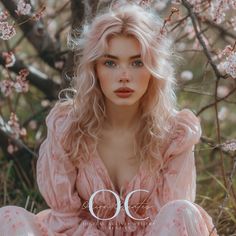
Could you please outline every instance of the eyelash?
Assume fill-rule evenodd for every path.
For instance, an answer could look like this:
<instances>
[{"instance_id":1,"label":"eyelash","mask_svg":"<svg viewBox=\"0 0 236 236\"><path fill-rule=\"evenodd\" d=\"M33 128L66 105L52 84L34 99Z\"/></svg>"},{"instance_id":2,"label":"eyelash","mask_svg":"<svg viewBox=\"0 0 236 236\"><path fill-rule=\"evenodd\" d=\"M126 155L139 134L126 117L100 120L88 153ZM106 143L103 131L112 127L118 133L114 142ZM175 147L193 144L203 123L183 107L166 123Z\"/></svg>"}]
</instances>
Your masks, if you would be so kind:
<instances>
[{"instance_id":1,"label":"eyelash","mask_svg":"<svg viewBox=\"0 0 236 236\"><path fill-rule=\"evenodd\" d=\"M104 63L105 66L110 67L115 67L114 64L115 64L114 61L108 60L107 59ZM112 63L112 65L108 65L111 63Z\"/></svg>"},{"instance_id":2,"label":"eyelash","mask_svg":"<svg viewBox=\"0 0 236 236\"><path fill-rule=\"evenodd\" d=\"M117 65L116 64L114 61L110 60L106 60L104 63L104 65L108 67L113 68ZM142 61L140 60L136 60L134 61L130 64L134 67L142 67L144 65ZM112 62L112 66L111 64Z\"/></svg>"},{"instance_id":3,"label":"eyelash","mask_svg":"<svg viewBox=\"0 0 236 236\"><path fill-rule=\"evenodd\" d=\"M132 66L134 63L136 64L135 67L142 67L144 65L142 61L140 60L136 60L132 62Z\"/></svg>"}]
</instances>

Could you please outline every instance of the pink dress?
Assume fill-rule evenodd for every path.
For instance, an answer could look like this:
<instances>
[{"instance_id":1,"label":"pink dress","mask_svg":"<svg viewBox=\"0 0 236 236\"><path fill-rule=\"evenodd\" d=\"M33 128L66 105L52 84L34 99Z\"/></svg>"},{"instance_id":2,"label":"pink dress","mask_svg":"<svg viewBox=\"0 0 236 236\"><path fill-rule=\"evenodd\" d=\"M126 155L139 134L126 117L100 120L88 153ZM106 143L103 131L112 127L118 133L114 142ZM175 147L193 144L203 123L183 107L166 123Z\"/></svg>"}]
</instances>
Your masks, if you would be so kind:
<instances>
[{"instance_id":1,"label":"pink dress","mask_svg":"<svg viewBox=\"0 0 236 236\"><path fill-rule=\"evenodd\" d=\"M201 135L201 127L198 119L189 109L184 109L176 114L173 119L173 128L161 151L164 162L162 173L158 178L150 175L147 170L141 165L137 174L123 187L121 193L117 192L100 157L95 153L91 152L89 162L81 161L79 167L74 167L66 157L60 143L63 137L63 132L70 121L71 106L57 103L46 119L48 131L47 137L40 147L37 165L37 180L40 191L50 208L35 215L20 207L14 206L8 206L0 208L0 236L114 236L208 236L213 228L212 236L217 236L212 220L205 210L195 203L196 185L196 174L194 158L194 145L198 142ZM95 197L91 201L93 193Z\"/></svg>"}]
</instances>

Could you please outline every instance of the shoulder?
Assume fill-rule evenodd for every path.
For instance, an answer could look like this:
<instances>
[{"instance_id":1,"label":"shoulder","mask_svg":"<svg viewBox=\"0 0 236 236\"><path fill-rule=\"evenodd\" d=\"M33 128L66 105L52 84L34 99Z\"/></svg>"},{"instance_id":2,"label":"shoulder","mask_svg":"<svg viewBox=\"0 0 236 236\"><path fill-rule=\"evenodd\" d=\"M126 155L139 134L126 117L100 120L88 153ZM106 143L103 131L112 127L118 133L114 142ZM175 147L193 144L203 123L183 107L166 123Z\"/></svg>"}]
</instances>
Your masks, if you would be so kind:
<instances>
[{"instance_id":1,"label":"shoulder","mask_svg":"<svg viewBox=\"0 0 236 236\"><path fill-rule=\"evenodd\" d=\"M72 119L73 105L72 101L64 101L66 102L57 101L50 111L46 118L46 123L48 130L60 133L64 131L71 121Z\"/></svg>"},{"instance_id":2,"label":"shoulder","mask_svg":"<svg viewBox=\"0 0 236 236\"><path fill-rule=\"evenodd\" d=\"M58 174L66 174L75 169L67 153L67 151L62 144L65 138L65 133L72 120L71 116L73 109L73 103L68 101L64 102L58 101L52 108L46 118L47 132L47 136L41 144L39 150L39 156L37 162L37 168L38 178L42 178L40 181L43 181L43 177L45 171L54 172Z\"/></svg>"},{"instance_id":3,"label":"shoulder","mask_svg":"<svg viewBox=\"0 0 236 236\"><path fill-rule=\"evenodd\" d=\"M179 111L172 117L173 127L170 133L171 138L176 141L180 141L184 138L189 138L192 140L190 141L198 142L201 135L201 131L200 118L197 117L191 110L187 109L182 109L184 110Z\"/></svg>"},{"instance_id":4,"label":"shoulder","mask_svg":"<svg viewBox=\"0 0 236 236\"><path fill-rule=\"evenodd\" d=\"M200 120L191 110L187 109L182 109L184 110L178 111L170 118L170 120L171 128L167 138L166 143L164 150L165 154L178 154L184 151L189 148L190 148L194 147L192 146L198 143L202 133L200 122Z\"/></svg>"}]
</instances>

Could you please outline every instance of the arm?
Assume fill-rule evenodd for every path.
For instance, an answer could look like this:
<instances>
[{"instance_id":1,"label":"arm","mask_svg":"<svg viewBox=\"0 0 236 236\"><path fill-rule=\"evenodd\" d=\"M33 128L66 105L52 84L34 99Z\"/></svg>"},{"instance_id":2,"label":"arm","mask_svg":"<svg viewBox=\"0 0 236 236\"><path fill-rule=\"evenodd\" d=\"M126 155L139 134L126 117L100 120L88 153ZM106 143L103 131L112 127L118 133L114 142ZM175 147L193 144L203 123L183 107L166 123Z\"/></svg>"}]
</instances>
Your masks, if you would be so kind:
<instances>
[{"instance_id":1,"label":"arm","mask_svg":"<svg viewBox=\"0 0 236 236\"><path fill-rule=\"evenodd\" d=\"M60 233L68 231L74 231L78 226L79 221L78 214L81 205L81 201L77 193L75 186L77 174L77 171L67 156L60 143L64 129L69 121L69 111L70 105L66 105L56 104L49 114L46 119L47 129L47 137L41 145L39 151L39 157L37 163L37 180L40 191L45 200L52 210L51 211L44 221L48 228L54 233Z\"/></svg>"},{"instance_id":2,"label":"arm","mask_svg":"<svg viewBox=\"0 0 236 236\"><path fill-rule=\"evenodd\" d=\"M199 141L201 134L201 128L199 120L190 110L184 109L177 114L175 118L175 123L172 131L170 135L170 141L163 155L164 165L163 172L162 197L162 206L169 201L179 199L185 199L194 202L196 194L196 171L194 155L194 150L195 144Z\"/></svg>"}]
</instances>

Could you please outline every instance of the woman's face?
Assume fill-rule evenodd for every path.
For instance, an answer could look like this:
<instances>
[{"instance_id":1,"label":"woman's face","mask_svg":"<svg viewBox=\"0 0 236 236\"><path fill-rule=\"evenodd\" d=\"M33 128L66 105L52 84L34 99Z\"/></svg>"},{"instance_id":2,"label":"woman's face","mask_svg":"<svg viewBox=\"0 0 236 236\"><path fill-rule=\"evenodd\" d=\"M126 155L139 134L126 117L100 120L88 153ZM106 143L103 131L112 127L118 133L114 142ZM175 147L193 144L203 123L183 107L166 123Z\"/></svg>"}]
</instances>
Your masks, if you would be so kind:
<instances>
[{"instance_id":1,"label":"woman's face","mask_svg":"<svg viewBox=\"0 0 236 236\"><path fill-rule=\"evenodd\" d=\"M137 39L133 37L123 36L113 36L108 42L108 49L103 56L98 59L95 67L98 79L103 93L108 100L117 105L126 105L130 106L140 101L140 99L144 94L146 92L151 75L150 73L144 65L141 56L141 51L139 43ZM119 89L122 91L117 91Z\"/></svg>"}]
</instances>

